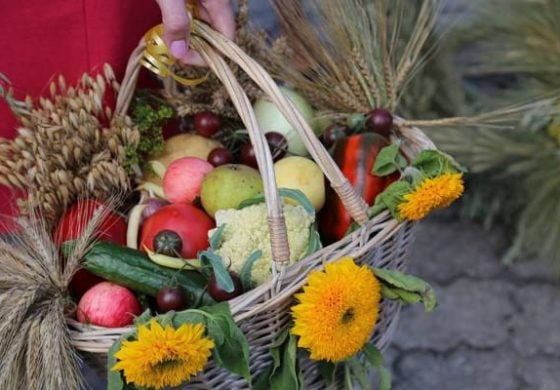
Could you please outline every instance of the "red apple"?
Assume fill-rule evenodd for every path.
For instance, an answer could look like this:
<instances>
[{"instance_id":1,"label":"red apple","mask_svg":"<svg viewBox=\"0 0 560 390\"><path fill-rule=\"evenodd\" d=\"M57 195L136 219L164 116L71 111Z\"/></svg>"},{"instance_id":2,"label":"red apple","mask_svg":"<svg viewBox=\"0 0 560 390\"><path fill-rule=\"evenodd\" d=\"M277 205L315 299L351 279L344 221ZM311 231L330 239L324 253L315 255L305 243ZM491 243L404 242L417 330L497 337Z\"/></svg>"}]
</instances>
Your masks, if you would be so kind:
<instances>
[{"instance_id":1,"label":"red apple","mask_svg":"<svg viewBox=\"0 0 560 390\"><path fill-rule=\"evenodd\" d=\"M202 183L206 174L215 169L209 162L195 157L186 157L176 160L167 167L163 180L163 187L166 198L172 203L192 203L200 194Z\"/></svg>"},{"instance_id":2,"label":"red apple","mask_svg":"<svg viewBox=\"0 0 560 390\"><path fill-rule=\"evenodd\" d=\"M126 288L110 282L102 282L97 284L87 291L79 301L77 312L77 318L79 322L84 323L111 328L123 327L132 324L134 317L141 313L141 307L133 293Z\"/></svg>"},{"instance_id":3,"label":"red apple","mask_svg":"<svg viewBox=\"0 0 560 390\"><path fill-rule=\"evenodd\" d=\"M208 236L208 231L215 227L214 222L206 213L190 204L175 203L164 207L145 220L141 230L140 247L141 251L145 248L155 252L153 243L156 235L162 231L166 230L170 230L176 233L182 239L182 245L181 256L186 259L196 258L199 251L207 249L209 245Z\"/></svg>"},{"instance_id":4,"label":"red apple","mask_svg":"<svg viewBox=\"0 0 560 390\"><path fill-rule=\"evenodd\" d=\"M54 242L57 246L61 246L64 242L74 240L78 238L83 234L84 230L94 215L95 211L105 206L99 201L92 199L86 199L77 202L67 209L61 218L53 233L53 238ZM124 219L118 215L108 211L104 211L105 215L97 228L96 239L111 242L122 245L126 245L126 239L127 225ZM78 297L80 297L94 285L104 280L96 276L83 269L77 271L72 280L69 287L69 291Z\"/></svg>"}]
</instances>

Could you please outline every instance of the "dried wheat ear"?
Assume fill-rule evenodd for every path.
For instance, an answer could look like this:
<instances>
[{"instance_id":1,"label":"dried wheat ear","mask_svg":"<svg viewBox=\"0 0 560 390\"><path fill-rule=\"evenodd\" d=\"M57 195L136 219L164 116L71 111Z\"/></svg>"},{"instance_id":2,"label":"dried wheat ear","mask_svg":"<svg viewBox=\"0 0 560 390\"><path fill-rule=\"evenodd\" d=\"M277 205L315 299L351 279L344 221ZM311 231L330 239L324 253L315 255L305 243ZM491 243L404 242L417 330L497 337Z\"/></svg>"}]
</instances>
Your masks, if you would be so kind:
<instances>
[{"instance_id":1,"label":"dried wheat ear","mask_svg":"<svg viewBox=\"0 0 560 390\"><path fill-rule=\"evenodd\" d=\"M27 190L27 197L19 200L18 206L24 215L40 208L48 224L55 222L64 208L80 197L93 197L100 200L108 200L116 193L131 190L131 181L124 167L128 150L135 148L140 138L139 132L129 117L113 117L111 110L104 102L104 98L116 94L119 88L112 70L107 64L101 73L95 77L85 74L76 87L68 87L63 77L50 84L50 96L41 98L35 103L29 96L26 100L27 110L19 110L17 115L21 125L14 140L0 139L0 183L15 188Z\"/></svg>"}]
</instances>

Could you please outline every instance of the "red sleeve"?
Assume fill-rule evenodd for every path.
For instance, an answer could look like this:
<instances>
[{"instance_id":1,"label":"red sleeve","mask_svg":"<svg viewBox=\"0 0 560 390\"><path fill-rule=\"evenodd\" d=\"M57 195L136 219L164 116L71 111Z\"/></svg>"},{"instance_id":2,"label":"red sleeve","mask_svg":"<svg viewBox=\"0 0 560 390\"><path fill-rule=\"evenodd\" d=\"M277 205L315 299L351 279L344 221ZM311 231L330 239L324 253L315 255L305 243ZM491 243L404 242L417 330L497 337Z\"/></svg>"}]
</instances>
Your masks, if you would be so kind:
<instances>
[{"instance_id":1,"label":"red sleeve","mask_svg":"<svg viewBox=\"0 0 560 390\"><path fill-rule=\"evenodd\" d=\"M10 79L19 98L27 94L38 96L45 92L50 79L55 75L62 74L66 77L68 82L75 82L83 73L98 69L106 62L111 64L120 79L124 71L128 56L141 38L146 30L161 21L160 12L154 0L22 0L3 2L0 13L0 71ZM16 123L4 101L0 101L0 137L13 137ZM0 215L10 212L6 202L12 196L4 189L0 187Z\"/></svg>"}]
</instances>

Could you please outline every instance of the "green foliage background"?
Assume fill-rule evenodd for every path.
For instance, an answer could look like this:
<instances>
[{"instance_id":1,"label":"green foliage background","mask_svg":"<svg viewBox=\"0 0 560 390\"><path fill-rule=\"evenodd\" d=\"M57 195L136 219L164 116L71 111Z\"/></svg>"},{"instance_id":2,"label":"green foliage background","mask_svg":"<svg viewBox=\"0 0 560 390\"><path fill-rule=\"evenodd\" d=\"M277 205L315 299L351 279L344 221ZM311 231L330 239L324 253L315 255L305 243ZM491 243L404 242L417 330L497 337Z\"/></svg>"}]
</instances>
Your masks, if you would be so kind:
<instances>
[{"instance_id":1,"label":"green foliage background","mask_svg":"<svg viewBox=\"0 0 560 390\"><path fill-rule=\"evenodd\" d=\"M452 154L469 168L468 189L462 203L462 214L480 221L488 227L500 222L511 228L511 247L504 257L507 262L532 254L560 265L560 119L560 107L554 98L560 86L560 0L490 0L471 4L471 16L467 23L451 34L452 48L442 55L436 53L437 61L452 70L464 87L459 89L466 99L456 114L481 112L514 103L542 100L510 127L425 129L442 149ZM438 78L445 81L448 89L457 88L457 80L450 81L443 76ZM434 108L438 110L437 98L430 99Z\"/></svg>"}]
</instances>

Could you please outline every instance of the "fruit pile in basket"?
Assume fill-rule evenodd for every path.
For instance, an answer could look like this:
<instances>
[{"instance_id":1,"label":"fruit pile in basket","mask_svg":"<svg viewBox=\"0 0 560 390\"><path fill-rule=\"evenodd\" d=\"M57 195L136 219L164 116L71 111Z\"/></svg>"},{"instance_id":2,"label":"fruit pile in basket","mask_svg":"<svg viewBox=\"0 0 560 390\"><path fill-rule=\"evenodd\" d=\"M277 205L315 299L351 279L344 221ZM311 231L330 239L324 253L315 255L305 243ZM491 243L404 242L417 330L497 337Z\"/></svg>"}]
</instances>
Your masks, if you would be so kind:
<instances>
[{"instance_id":1,"label":"fruit pile in basket","mask_svg":"<svg viewBox=\"0 0 560 390\"><path fill-rule=\"evenodd\" d=\"M98 212L105 214L98 226L97 243L86 255L82 267L75 275L70 286L71 291L78 300L77 318L80 322L107 327L119 327L132 324L134 316L149 308L154 312L163 313L232 299L272 278L272 258L263 193L263 183L257 167L255 152L246 131L237 124L213 112L205 111L189 117L173 118L166 113L158 123L139 120L152 126L149 133L159 146L133 158L142 172L137 191L140 199L124 213L109 209L100 201L93 199L80 200L68 208L56 225L54 235L56 245L63 246L80 237L87 223ZM299 136L270 102L260 99L253 105L272 154L277 185L283 198L291 262L297 261L326 245L344 238L353 221L334 191L328 185L320 168L307 154ZM377 196L400 177L398 172L379 177L373 171L377 155L388 145L394 118L386 111L379 109L353 120L352 124L315 120L312 107L297 92L284 88L283 92L298 105L308 121L316 124L316 130L347 178L369 205L373 205ZM165 112L166 105L145 95L136 102L155 113ZM136 116L142 119L152 115Z\"/></svg>"}]
</instances>

